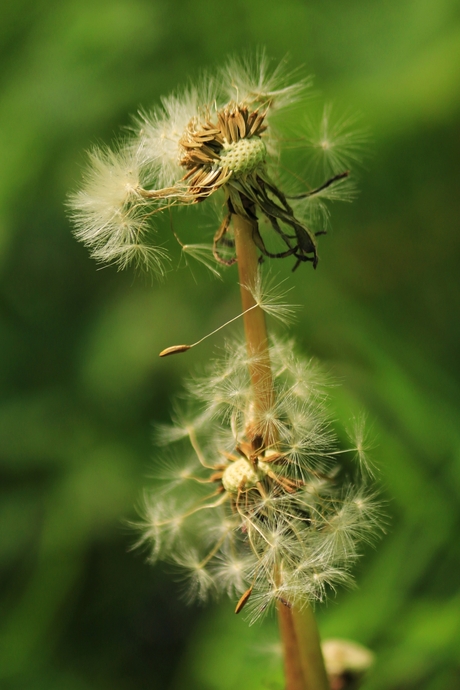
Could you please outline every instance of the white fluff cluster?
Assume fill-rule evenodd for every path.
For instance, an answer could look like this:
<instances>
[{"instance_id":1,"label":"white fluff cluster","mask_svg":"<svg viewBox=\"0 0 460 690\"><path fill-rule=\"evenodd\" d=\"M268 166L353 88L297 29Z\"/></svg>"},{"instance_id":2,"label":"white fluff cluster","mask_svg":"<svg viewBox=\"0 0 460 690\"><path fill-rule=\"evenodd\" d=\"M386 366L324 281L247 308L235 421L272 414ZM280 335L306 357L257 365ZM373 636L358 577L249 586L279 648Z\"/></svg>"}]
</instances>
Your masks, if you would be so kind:
<instances>
[{"instance_id":1,"label":"white fluff cluster","mask_svg":"<svg viewBox=\"0 0 460 690\"><path fill-rule=\"evenodd\" d=\"M77 238L87 245L96 261L117 264L121 269L131 262L163 274L167 253L155 239L154 216L169 206L195 204L218 192L223 194L223 205L227 204L228 216L207 252L201 243L196 253L191 245L183 244L182 248L209 266L210 258L218 263L228 264L225 254L231 242L224 239L232 212L252 219L255 214L266 221L285 242L284 252L275 253L259 238L258 247L268 256L294 256L299 261L317 261L314 234L307 225L317 219L308 209L323 208L324 199L346 197L346 180L340 179L337 185L329 185L312 194L311 190L299 195L293 208L272 180L277 178L279 142L273 126L272 116L302 98L309 84L308 80L293 81L293 74L286 73L283 65L272 66L264 54L260 53L251 60L232 59L214 76L205 76L197 83L162 99L160 105L139 115L135 120L130 134L112 148L94 147L89 154L88 168L80 190L71 196L69 204ZM340 152L342 142L346 153L355 153L349 141L339 130L337 145L319 149L309 129L303 138L305 145L317 153L320 149L327 155L334 149L335 162L344 162ZM286 238L297 236L297 244Z\"/></svg>"},{"instance_id":2,"label":"white fluff cluster","mask_svg":"<svg viewBox=\"0 0 460 690\"><path fill-rule=\"evenodd\" d=\"M161 105L148 112L141 112L140 116L136 118L134 130L134 149L140 141L140 149L144 164L150 171L150 183L158 188L173 187L183 176L184 172L180 164L182 149L180 142L190 122L199 118L210 110L218 97L216 85L213 79L208 78L196 85L187 87L183 91L175 93L161 99Z\"/></svg>"},{"instance_id":3,"label":"white fluff cluster","mask_svg":"<svg viewBox=\"0 0 460 690\"><path fill-rule=\"evenodd\" d=\"M169 452L158 466L156 487L145 496L142 543L149 545L151 561L160 558L176 564L188 577L191 596L203 599L210 594L225 592L240 599L237 610L245 605L251 620L256 620L275 602L298 607L325 597L329 589L350 581L350 569L359 555L359 544L373 539L381 524L379 507L364 480L348 483L339 460L343 453L358 454L365 463L361 431L358 444L346 451L340 450L327 413L323 374L314 362L301 360L294 354L292 342L275 341L270 350L273 372L275 396L269 410L255 406L248 371L248 358L244 345L228 347L226 355L212 365L208 374L189 383L190 400L201 403L197 412L178 412L175 425L161 429L158 440L169 447ZM265 431L266 445L255 449L248 441L248 427Z\"/></svg>"}]
</instances>

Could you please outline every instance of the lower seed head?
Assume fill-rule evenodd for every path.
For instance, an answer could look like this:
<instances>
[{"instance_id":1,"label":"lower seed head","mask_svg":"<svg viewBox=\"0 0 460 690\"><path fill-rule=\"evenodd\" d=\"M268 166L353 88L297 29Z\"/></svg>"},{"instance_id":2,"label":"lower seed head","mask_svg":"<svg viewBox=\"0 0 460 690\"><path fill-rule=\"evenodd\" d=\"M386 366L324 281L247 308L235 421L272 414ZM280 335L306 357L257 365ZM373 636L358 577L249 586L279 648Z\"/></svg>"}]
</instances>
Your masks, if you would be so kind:
<instances>
[{"instance_id":1,"label":"lower seed head","mask_svg":"<svg viewBox=\"0 0 460 690\"><path fill-rule=\"evenodd\" d=\"M225 490L230 493L237 493L239 489L248 489L253 487L268 473L268 465L262 461L258 461L257 470L246 458L242 458L235 461L224 470L222 478L222 483Z\"/></svg>"}]
</instances>

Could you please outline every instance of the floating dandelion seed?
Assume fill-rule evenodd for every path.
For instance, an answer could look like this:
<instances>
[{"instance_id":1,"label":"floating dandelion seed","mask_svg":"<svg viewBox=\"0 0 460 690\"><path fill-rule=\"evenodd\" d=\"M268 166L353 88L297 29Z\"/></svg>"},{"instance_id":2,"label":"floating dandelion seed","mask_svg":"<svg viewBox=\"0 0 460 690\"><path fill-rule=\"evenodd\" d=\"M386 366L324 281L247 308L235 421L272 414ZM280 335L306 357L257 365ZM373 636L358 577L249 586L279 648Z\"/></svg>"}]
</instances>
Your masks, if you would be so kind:
<instances>
[{"instance_id":1,"label":"floating dandelion seed","mask_svg":"<svg viewBox=\"0 0 460 690\"><path fill-rule=\"evenodd\" d=\"M258 308L285 324L292 320L296 309L299 305L291 305L283 301L284 298L288 291L281 290L279 285L276 285L272 279L263 279L260 270L253 286L243 286L253 297L254 301L253 305L192 344L183 344L170 346L162 350L159 354L160 357L164 357L185 352L193 348L201 343L230 324L244 316L251 311Z\"/></svg>"},{"instance_id":2,"label":"floating dandelion seed","mask_svg":"<svg viewBox=\"0 0 460 690\"><path fill-rule=\"evenodd\" d=\"M303 127L304 140L306 145L307 165L317 170L324 175L336 175L353 162L360 161L363 156L363 152L369 141L369 134L364 128L357 128L358 116L349 114L340 115L335 112L331 104L326 104L319 119L306 118Z\"/></svg>"}]
</instances>

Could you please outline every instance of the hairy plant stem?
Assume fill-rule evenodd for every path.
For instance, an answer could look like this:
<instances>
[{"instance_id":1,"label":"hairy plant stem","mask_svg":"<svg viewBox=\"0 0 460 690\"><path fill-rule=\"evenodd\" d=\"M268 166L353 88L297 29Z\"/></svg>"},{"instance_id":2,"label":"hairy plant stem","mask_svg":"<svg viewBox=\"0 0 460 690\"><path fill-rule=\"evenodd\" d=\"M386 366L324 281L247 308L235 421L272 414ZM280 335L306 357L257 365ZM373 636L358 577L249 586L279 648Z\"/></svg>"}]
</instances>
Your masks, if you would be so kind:
<instances>
[{"instance_id":1,"label":"hairy plant stem","mask_svg":"<svg viewBox=\"0 0 460 690\"><path fill-rule=\"evenodd\" d=\"M256 303L251 290L257 280L259 260L257 248L253 240L253 231L257 229L256 221L248 220L234 213L232 219L233 223L242 303L246 341L249 358L249 371L254 393L254 418L261 416L272 407L274 400L274 392L265 315L260 306L246 311ZM310 606L299 612L280 601L278 605L279 628L283 643L286 690L329 690L329 686L323 660L316 623ZM263 446L273 445L274 433L266 429L264 438L256 424L247 430L248 436L256 449Z\"/></svg>"}]
</instances>

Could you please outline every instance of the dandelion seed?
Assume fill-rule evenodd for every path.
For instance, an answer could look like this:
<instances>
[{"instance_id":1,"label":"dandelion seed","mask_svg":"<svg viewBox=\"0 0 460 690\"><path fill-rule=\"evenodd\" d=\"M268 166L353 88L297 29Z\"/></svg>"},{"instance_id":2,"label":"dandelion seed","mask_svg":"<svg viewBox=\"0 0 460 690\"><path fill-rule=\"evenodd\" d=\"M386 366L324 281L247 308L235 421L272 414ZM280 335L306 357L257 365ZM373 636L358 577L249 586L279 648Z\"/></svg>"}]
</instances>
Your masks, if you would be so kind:
<instances>
[{"instance_id":1,"label":"dandelion seed","mask_svg":"<svg viewBox=\"0 0 460 690\"><path fill-rule=\"evenodd\" d=\"M275 104L277 109L285 108L298 101L305 91L311 84L311 78L296 80L296 74L287 72L285 64L281 63L272 70L266 51L260 51L252 58L231 58L222 71L227 90L228 97L236 102L242 102L249 105L266 106Z\"/></svg>"},{"instance_id":2,"label":"dandelion seed","mask_svg":"<svg viewBox=\"0 0 460 690\"><path fill-rule=\"evenodd\" d=\"M366 424L366 419L364 414L361 414L353 419L351 428L348 432L351 440L355 445L355 457L358 462L362 472L366 473L369 477L374 478L375 476L376 469L370 461L368 452L371 448L372 444L369 438L370 431Z\"/></svg>"},{"instance_id":3,"label":"dandelion seed","mask_svg":"<svg viewBox=\"0 0 460 690\"><path fill-rule=\"evenodd\" d=\"M339 173L348 167L351 162L361 160L365 146L369 141L369 133L363 128L355 128L359 120L357 116L348 114L336 115L330 103L324 107L320 120L306 119L304 125L304 131L305 141L308 147L308 160L311 167L320 169L321 174L327 175Z\"/></svg>"},{"instance_id":4,"label":"dandelion seed","mask_svg":"<svg viewBox=\"0 0 460 690\"><path fill-rule=\"evenodd\" d=\"M221 278L221 274L216 267L216 261L213 255L212 245L198 244L182 244L182 250L185 255L189 256L202 264L217 278Z\"/></svg>"},{"instance_id":5,"label":"dandelion seed","mask_svg":"<svg viewBox=\"0 0 460 690\"><path fill-rule=\"evenodd\" d=\"M191 601L196 600L203 602L207 600L214 589L216 585L215 579L212 574L207 568L196 549L189 548L182 551L180 555L176 554L174 558L174 564L180 567L180 572L186 571L188 573L187 584L186 599Z\"/></svg>"},{"instance_id":6,"label":"dandelion seed","mask_svg":"<svg viewBox=\"0 0 460 690\"><path fill-rule=\"evenodd\" d=\"M289 293L291 289L282 290L282 284L277 284L274 276L262 276L261 270L259 270L256 282L253 286L244 286L252 295L257 305L266 313L286 325L290 323L295 317L295 311L300 308L300 305L292 305L285 301L285 297Z\"/></svg>"}]
</instances>

